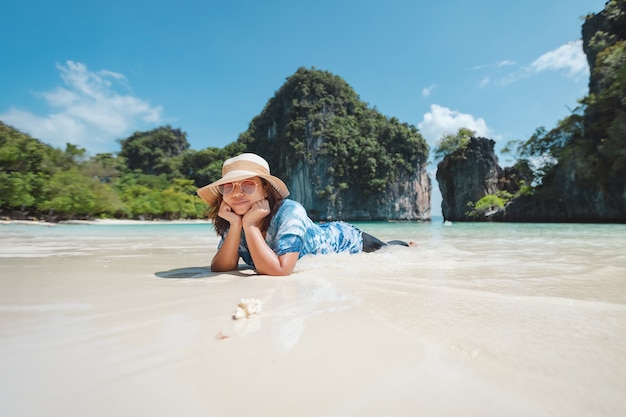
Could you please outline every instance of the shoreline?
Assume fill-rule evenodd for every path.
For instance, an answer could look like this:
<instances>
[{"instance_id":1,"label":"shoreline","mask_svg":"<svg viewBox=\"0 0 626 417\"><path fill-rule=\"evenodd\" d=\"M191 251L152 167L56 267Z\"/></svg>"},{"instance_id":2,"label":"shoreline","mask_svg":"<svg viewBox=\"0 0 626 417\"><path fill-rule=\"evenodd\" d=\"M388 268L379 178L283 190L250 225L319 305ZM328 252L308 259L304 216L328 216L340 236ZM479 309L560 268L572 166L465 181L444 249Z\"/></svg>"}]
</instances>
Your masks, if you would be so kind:
<instances>
[{"instance_id":1,"label":"shoreline","mask_svg":"<svg viewBox=\"0 0 626 417\"><path fill-rule=\"evenodd\" d=\"M8 220L0 220L0 225L17 225L40 226L48 226L48 227L60 225L144 225L167 224L212 224L210 220L195 219L191 220L145 220L123 219L105 219L83 220L68 220L56 222L51 222L43 220Z\"/></svg>"},{"instance_id":2,"label":"shoreline","mask_svg":"<svg viewBox=\"0 0 626 417\"><path fill-rule=\"evenodd\" d=\"M618 417L626 411L626 327L625 236L621 228L508 228L471 226L451 230L388 224L373 229L382 236L417 237L418 249L395 247L373 253L328 255L303 257L290 277L268 277L243 268L225 273L212 272L209 266L220 239L206 227L70 227L51 229L8 225L0 235L0 367L1 415L78 416L146 415L168 417L184 410L186 417L267 415L338 416L422 415L483 417L518 416ZM242 298L262 301L262 313L239 321L231 318ZM172 222L113 220L123 224L167 224Z\"/></svg>"}]
</instances>

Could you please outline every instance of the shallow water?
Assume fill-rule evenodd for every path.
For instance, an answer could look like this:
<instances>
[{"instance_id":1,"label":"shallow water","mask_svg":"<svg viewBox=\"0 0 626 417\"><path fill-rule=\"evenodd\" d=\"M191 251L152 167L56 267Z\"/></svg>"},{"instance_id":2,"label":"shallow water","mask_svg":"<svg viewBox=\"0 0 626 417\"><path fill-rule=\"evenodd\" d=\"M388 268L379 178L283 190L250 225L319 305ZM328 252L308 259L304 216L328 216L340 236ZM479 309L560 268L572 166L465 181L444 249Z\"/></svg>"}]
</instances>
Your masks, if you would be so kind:
<instances>
[{"instance_id":1,"label":"shallow water","mask_svg":"<svg viewBox=\"0 0 626 417\"><path fill-rule=\"evenodd\" d=\"M317 273L340 282L354 280L363 286L382 287L389 291L396 287L403 291L420 287L460 289L515 296L560 297L571 300L592 301L626 306L626 225L457 223L449 225L441 223L382 223L355 223L359 228L384 240L400 239L417 242L417 248L390 247L372 254L315 256L304 257L296 267L296 273ZM28 258L96 256L101 258L163 255L175 259L180 255L181 267L207 267L219 241L209 223L161 224L143 225L65 225L47 226L0 225L0 268L3 259L28 264ZM194 265L184 264L189 259L197 260Z\"/></svg>"},{"instance_id":2,"label":"shallow water","mask_svg":"<svg viewBox=\"0 0 626 417\"><path fill-rule=\"evenodd\" d=\"M325 277L384 285L391 288L395 285L445 287L512 295L551 296L626 305L626 225L561 224L443 223L377 223L354 223L357 227L384 240L398 239L417 242L417 248L389 247L373 254L314 256L304 257L295 268L297 273L319 273ZM0 225L0 268L3 259L92 256L105 258L162 255L174 257L181 255L181 261L191 258L206 263L191 265L181 263L180 267L207 267L219 241L210 223L174 224L160 223L144 225L63 225L47 226Z\"/></svg>"},{"instance_id":3,"label":"shallow water","mask_svg":"<svg viewBox=\"0 0 626 417\"><path fill-rule=\"evenodd\" d=\"M418 243L416 248L390 247L371 254L308 256L299 261L291 280L310 283L282 315L293 318L288 334L281 336L284 351L296 347L305 331L307 317L349 309L352 304L369 312L375 319L462 362L487 385L536 402L547 415L616 416L626 412L626 274L626 225L457 223L449 225L434 223L356 223L359 228L384 240L401 239ZM50 226L0 225L0 280L20 280L19 268L37 268L38 274L61 264L84 269L92 264L116 274L116 259L143 265L152 274L143 278L148 289L157 278L191 278L195 280L175 280L174 286L206 282L201 291L221 291L214 283L229 286L231 278L212 275L208 267L218 242L211 225L203 223L187 224L117 225L62 225ZM21 331L10 315L24 312L79 315L90 306L79 296L74 301L65 288L63 298L44 304L0 304L0 324L9 335L19 335ZM49 292L60 291L43 275L38 285ZM26 299L16 286L15 294Z\"/></svg>"}]
</instances>

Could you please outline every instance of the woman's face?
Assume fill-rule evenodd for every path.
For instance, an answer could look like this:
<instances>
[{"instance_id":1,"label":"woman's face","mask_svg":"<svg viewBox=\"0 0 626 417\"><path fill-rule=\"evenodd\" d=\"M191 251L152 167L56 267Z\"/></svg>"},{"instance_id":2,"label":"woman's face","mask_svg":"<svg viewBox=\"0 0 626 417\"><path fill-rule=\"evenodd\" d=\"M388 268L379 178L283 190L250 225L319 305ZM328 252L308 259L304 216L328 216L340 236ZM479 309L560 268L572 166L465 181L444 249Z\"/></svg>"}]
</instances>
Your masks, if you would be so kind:
<instances>
[{"instance_id":1,"label":"woman's face","mask_svg":"<svg viewBox=\"0 0 626 417\"><path fill-rule=\"evenodd\" d=\"M239 215L243 215L248 212L254 203L264 199L267 197L267 193L260 178L258 177L254 177L231 183L225 184L220 187L224 202L230 206L233 212Z\"/></svg>"}]
</instances>

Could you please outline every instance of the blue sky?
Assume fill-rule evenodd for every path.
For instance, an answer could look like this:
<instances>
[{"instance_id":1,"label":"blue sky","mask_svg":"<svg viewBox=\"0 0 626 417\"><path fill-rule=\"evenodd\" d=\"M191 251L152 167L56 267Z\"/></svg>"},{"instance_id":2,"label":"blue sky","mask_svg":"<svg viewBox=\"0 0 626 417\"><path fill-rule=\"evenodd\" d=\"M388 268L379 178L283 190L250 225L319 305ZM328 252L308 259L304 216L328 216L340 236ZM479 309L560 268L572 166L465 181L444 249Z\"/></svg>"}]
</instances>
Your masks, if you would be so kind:
<instances>
[{"instance_id":1,"label":"blue sky","mask_svg":"<svg viewBox=\"0 0 626 417\"><path fill-rule=\"evenodd\" d=\"M605 0L528 0L521 2L451 0L438 2L410 0L216 1L109 0L103 3L86 0L3 1L0 23L0 52L4 60L0 68L0 120L59 148L69 142L86 148L90 154L119 151L117 140L167 123L186 132L192 148L221 147L235 140L289 76L302 66L326 70L345 79L365 102L382 113L418 127L431 146L444 134L465 126L497 141L497 149L511 139L527 139L539 126L554 127L587 92L588 70L580 41L583 16L603 10ZM433 200L433 215L438 211Z\"/></svg>"}]
</instances>

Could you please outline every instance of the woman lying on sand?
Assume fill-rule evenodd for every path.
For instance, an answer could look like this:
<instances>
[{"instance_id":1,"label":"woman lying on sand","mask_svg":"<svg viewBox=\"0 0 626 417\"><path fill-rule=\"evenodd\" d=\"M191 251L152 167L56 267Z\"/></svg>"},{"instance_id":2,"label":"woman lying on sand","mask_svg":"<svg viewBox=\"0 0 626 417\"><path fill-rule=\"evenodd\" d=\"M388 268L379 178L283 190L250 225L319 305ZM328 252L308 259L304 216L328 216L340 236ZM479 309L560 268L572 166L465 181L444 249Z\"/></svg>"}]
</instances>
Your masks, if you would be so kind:
<instances>
[{"instance_id":1,"label":"woman lying on sand","mask_svg":"<svg viewBox=\"0 0 626 417\"><path fill-rule=\"evenodd\" d=\"M218 234L222 237L211 265L212 270L218 272L237 270L240 257L247 264L253 266L258 273L268 275L290 275L298 259L308 254L372 252L388 245L415 246L401 241L383 242L347 223L338 221L319 224L312 221L301 204L286 198L290 192L282 180L270 174L269 163L257 154L245 153L223 162L221 179L201 188L196 192L210 205L210 217Z\"/></svg>"}]
</instances>

